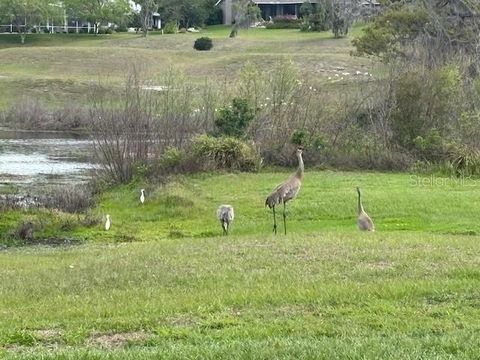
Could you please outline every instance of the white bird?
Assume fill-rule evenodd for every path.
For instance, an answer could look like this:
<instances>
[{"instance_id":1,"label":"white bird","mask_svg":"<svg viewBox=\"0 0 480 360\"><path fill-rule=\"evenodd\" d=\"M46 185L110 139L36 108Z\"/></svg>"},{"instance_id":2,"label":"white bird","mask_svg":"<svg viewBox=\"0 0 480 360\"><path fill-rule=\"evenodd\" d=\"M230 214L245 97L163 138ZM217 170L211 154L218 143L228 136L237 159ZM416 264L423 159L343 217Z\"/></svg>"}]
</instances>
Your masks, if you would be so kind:
<instances>
[{"instance_id":1,"label":"white bird","mask_svg":"<svg viewBox=\"0 0 480 360\"><path fill-rule=\"evenodd\" d=\"M367 213L364 210L361 200L361 195L360 188L358 187L356 188L358 195L358 212L357 223L359 230L364 231L375 231L374 223Z\"/></svg>"},{"instance_id":2,"label":"white bird","mask_svg":"<svg viewBox=\"0 0 480 360\"><path fill-rule=\"evenodd\" d=\"M223 230L223 235L228 235L228 230L231 223L234 219L234 210L232 206L230 205L220 205L218 209L217 210L217 218L220 222Z\"/></svg>"},{"instance_id":3,"label":"white bird","mask_svg":"<svg viewBox=\"0 0 480 360\"><path fill-rule=\"evenodd\" d=\"M143 204L145 200L144 189L141 189L140 202Z\"/></svg>"},{"instance_id":4,"label":"white bird","mask_svg":"<svg viewBox=\"0 0 480 360\"><path fill-rule=\"evenodd\" d=\"M110 228L111 224L110 215L108 214L106 216L105 229L107 232Z\"/></svg>"}]
</instances>

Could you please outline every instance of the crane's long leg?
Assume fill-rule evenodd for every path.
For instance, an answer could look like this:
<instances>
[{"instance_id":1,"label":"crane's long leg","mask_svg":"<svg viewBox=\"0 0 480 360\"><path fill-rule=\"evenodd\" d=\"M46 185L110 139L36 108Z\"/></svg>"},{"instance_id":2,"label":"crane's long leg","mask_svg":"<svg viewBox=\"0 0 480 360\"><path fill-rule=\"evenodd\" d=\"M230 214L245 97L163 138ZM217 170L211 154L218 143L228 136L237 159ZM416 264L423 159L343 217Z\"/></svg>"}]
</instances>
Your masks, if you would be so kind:
<instances>
[{"instance_id":1,"label":"crane's long leg","mask_svg":"<svg viewBox=\"0 0 480 360\"><path fill-rule=\"evenodd\" d=\"M287 234L286 223L286 204L285 202L283 203L284 207L283 213L284 227L285 235Z\"/></svg>"},{"instance_id":2,"label":"crane's long leg","mask_svg":"<svg viewBox=\"0 0 480 360\"><path fill-rule=\"evenodd\" d=\"M274 205L272 209L273 209L273 217L274 219L273 230L276 236L277 232L277 225L276 220L275 205Z\"/></svg>"}]
</instances>

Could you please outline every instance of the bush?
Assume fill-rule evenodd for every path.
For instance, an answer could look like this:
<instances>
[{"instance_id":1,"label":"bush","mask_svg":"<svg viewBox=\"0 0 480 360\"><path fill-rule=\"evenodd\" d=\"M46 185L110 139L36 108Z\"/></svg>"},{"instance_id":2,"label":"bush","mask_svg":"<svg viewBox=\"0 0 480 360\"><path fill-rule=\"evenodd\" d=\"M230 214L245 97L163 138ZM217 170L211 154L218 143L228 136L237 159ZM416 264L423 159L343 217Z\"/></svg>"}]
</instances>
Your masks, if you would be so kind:
<instances>
[{"instance_id":1,"label":"bush","mask_svg":"<svg viewBox=\"0 0 480 360\"><path fill-rule=\"evenodd\" d=\"M236 138L230 137L224 137L216 138L205 135L196 136L192 141L190 153L197 165L203 170L209 170L222 169L246 171L257 171L260 166L261 160L256 150L253 146L246 143Z\"/></svg>"},{"instance_id":2,"label":"bush","mask_svg":"<svg viewBox=\"0 0 480 360\"><path fill-rule=\"evenodd\" d=\"M162 155L160 156L159 163L161 168L165 170L168 170L173 171L181 165L184 158L183 154L180 150L175 147L171 147L167 149L166 149Z\"/></svg>"},{"instance_id":3,"label":"bush","mask_svg":"<svg viewBox=\"0 0 480 360\"><path fill-rule=\"evenodd\" d=\"M254 117L254 109L251 107L246 99L238 98L233 98L231 106L220 108L216 119L215 120L215 125L217 128L216 135L223 135L236 137L240 137L244 136L247 127Z\"/></svg>"},{"instance_id":4,"label":"bush","mask_svg":"<svg viewBox=\"0 0 480 360\"><path fill-rule=\"evenodd\" d=\"M456 176L480 176L480 151L466 147L466 146L459 145L457 146L452 146L449 152L449 160L450 166Z\"/></svg>"},{"instance_id":5,"label":"bush","mask_svg":"<svg viewBox=\"0 0 480 360\"><path fill-rule=\"evenodd\" d=\"M164 30L164 34L176 34L178 30L177 22L171 21L166 23Z\"/></svg>"},{"instance_id":6,"label":"bush","mask_svg":"<svg viewBox=\"0 0 480 360\"><path fill-rule=\"evenodd\" d=\"M194 45L194 49L201 51L206 51L210 50L213 46L213 44L212 40L208 37L203 37L196 39Z\"/></svg>"},{"instance_id":7,"label":"bush","mask_svg":"<svg viewBox=\"0 0 480 360\"><path fill-rule=\"evenodd\" d=\"M301 24L301 21L295 16L287 15L283 15L285 16L277 16L273 18L273 22L267 24L266 27L268 29L299 29Z\"/></svg>"},{"instance_id":8,"label":"bush","mask_svg":"<svg viewBox=\"0 0 480 360\"><path fill-rule=\"evenodd\" d=\"M56 187L47 193L44 205L48 208L52 208L71 213L79 213L84 212L94 205L94 195L89 187L81 185L66 185L68 186Z\"/></svg>"}]
</instances>

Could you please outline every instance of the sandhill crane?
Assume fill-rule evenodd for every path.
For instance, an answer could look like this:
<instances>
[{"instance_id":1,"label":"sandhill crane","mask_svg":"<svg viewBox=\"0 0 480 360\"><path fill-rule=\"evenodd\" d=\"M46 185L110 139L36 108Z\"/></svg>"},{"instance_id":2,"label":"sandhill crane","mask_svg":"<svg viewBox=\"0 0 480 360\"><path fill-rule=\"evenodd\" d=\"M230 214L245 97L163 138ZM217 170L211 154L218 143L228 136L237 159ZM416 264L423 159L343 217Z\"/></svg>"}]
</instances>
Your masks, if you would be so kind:
<instances>
[{"instance_id":1,"label":"sandhill crane","mask_svg":"<svg viewBox=\"0 0 480 360\"><path fill-rule=\"evenodd\" d=\"M283 203L284 208L283 213L284 226L285 236L286 234L286 203L297 195L300 189L302 180L304 175L304 165L302 155L303 148L298 147L296 153L298 161L298 166L297 170L288 180L281 184L276 187L268 196L265 201L265 205L272 209L273 213L273 218L274 222L273 226L273 230L276 235L277 232L277 228L275 210L275 205Z\"/></svg>"},{"instance_id":2,"label":"sandhill crane","mask_svg":"<svg viewBox=\"0 0 480 360\"><path fill-rule=\"evenodd\" d=\"M111 224L110 215L108 214L106 216L105 229L107 232L110 228Z\"/></svg>"},{"instance_id":3,"label":"sandhill crane","mask_svg":"<svg viewBox=\"0 0 480 360\"><path fill-rule=\"evenodd\" d=\"M146 190L142 189L141 190L140 201L142 205L145 201L145 196L144 191Z\"/></svg>"},{"instance_id":4,"label":"sandhill crane","mask_svg":"<svg viewBox=\"0 0 480 360\"><path fill-rule=\"evenodd\" d=\"M223 235L228 235L228 232L229 226L234 219L234 210L232 206L230 205L220 205L218 209L217 210L217 218L220 222L223 230Z\"/></svg>"},{"instance_id":5,"label":"sandhill crane","mask_svg":"<svg viewBox=\"0 0 480 360\"><path fill-rule=\"evenodd\" d=\"M359 230L364 231L375 231L374 223L367 213L364 210L361 200L361 194L360 189L361 188L357 187L356 188L358 195L358 212L357 223Z\"/></svg>"}]
</instances>

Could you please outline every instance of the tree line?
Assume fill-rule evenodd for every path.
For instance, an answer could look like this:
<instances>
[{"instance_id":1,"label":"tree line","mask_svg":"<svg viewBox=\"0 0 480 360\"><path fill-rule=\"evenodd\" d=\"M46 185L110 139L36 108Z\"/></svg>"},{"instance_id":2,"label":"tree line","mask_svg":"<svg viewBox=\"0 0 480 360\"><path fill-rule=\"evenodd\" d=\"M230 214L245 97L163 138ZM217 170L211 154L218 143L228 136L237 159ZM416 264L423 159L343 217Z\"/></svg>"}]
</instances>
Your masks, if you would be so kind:
<instances>
[{"instance_id":1,"label":"tree line","mask_svg":"<svg viewBox=\"0 0 480 360\"><path fill-rule=\"evenodd\" d=\"M164 0L137 0L133 1L125 0L0 0L0 24L11 24L20 35L22 43L24 43L26 34L36 26L57 23L63 24L66 18L70 20L91 23L95 34L97 34L101 26L109 26L114 23L116 27L133 27L142 29L145 37L151 25L152 14L157 12L161 14L162 22L174 22L180 27L200 26L221 23L221 9L215 5L216 0L178 0L174 1Z\"/></svg>"}]
</instances>

